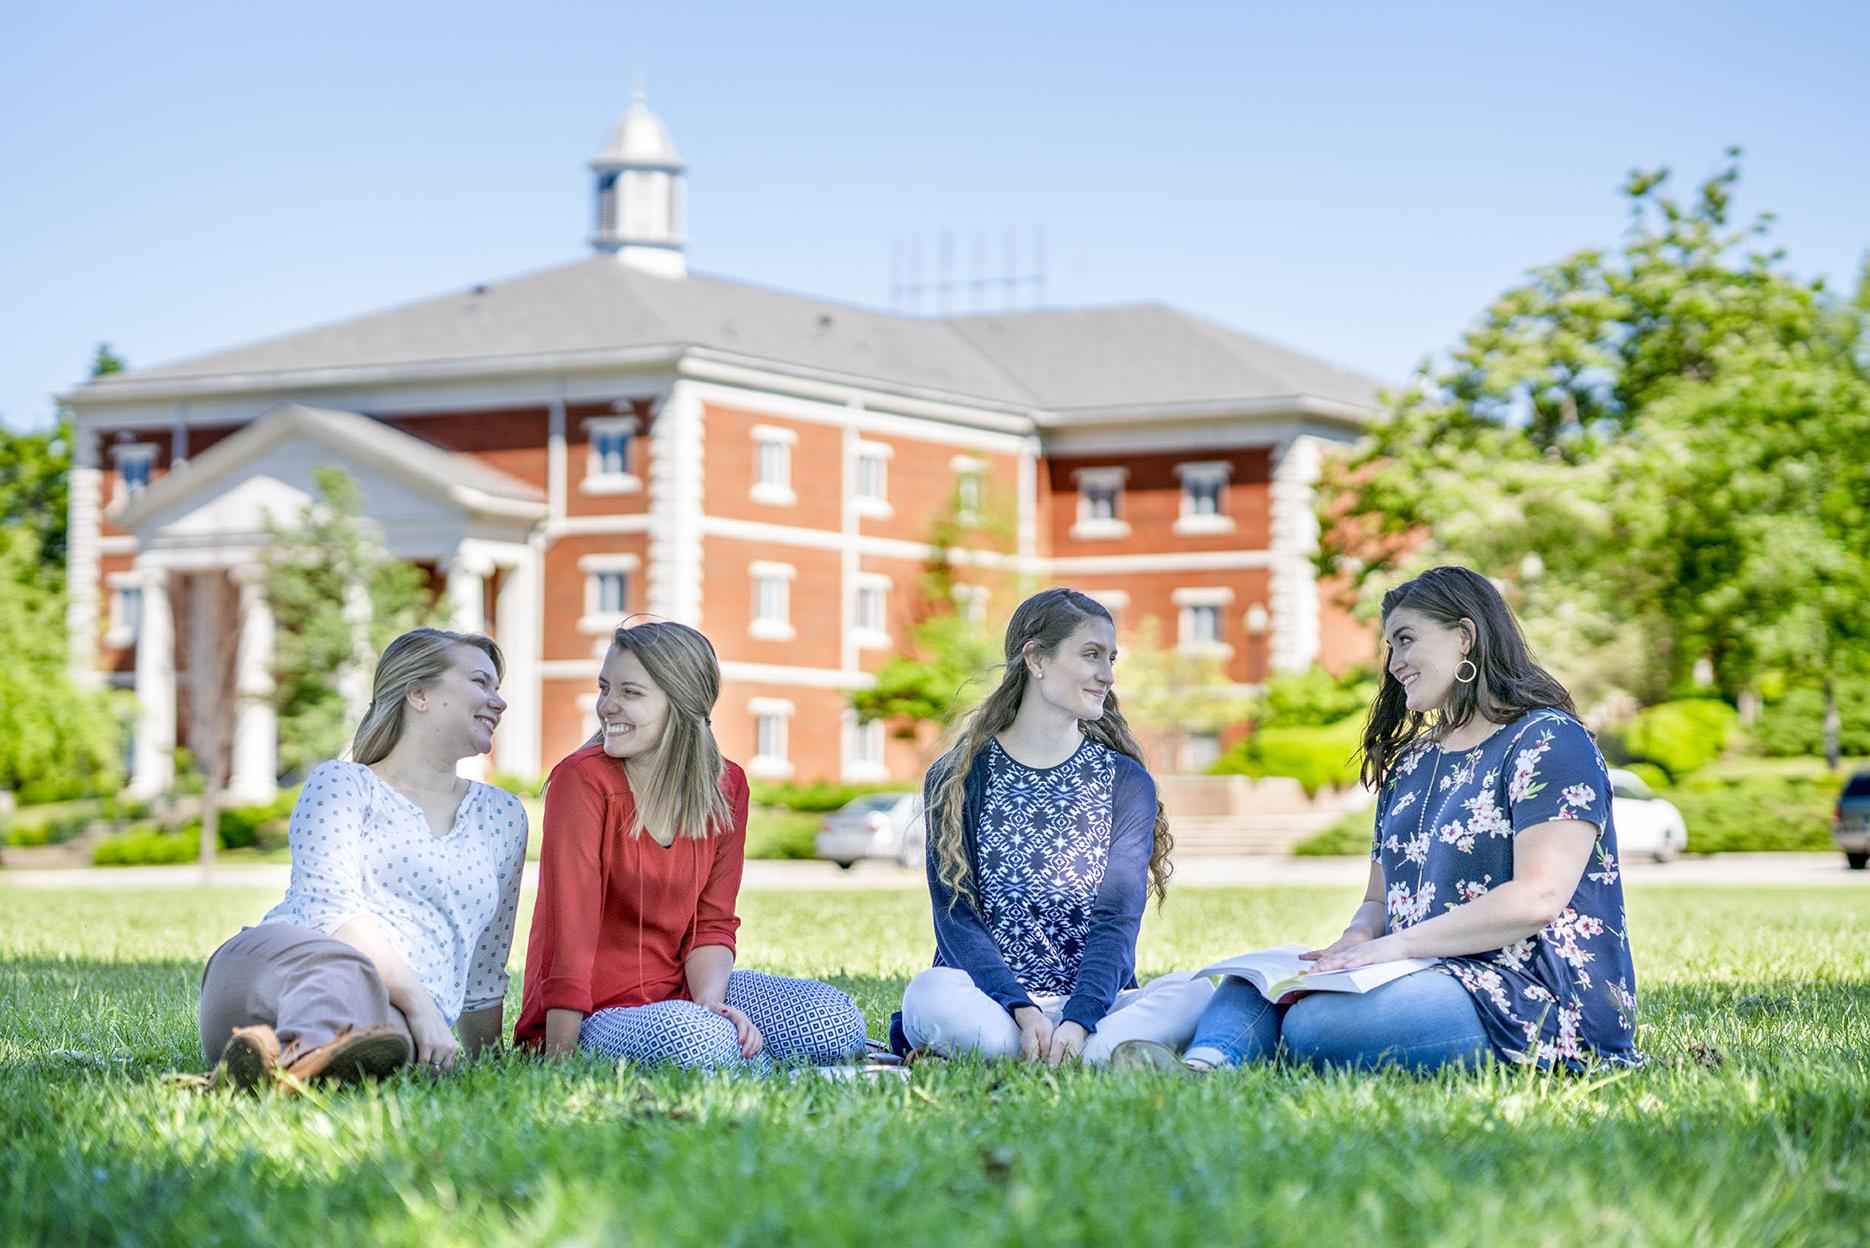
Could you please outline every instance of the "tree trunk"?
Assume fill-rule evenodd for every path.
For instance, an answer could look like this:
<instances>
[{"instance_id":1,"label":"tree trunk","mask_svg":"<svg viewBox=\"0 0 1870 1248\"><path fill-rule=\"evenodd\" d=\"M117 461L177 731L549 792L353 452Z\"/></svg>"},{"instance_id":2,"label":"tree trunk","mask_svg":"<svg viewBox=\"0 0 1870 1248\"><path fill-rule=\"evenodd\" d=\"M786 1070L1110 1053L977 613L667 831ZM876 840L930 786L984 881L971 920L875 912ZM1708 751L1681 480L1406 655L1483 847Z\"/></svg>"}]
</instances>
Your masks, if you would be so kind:
<instances>
[{"instance_id":1,"label":"tree trunk","mask_svg":"<svg viewBox=\"0 0 1870 1248\"><path fill-rule=\"evenodd\" d=\"M1840 759L1841 718L1836 698L1833 674L1827 671L1824 680L1824 694L1823 743L1828 768L1834 772L1838 770Z\"/></svg>"}]
</instances>

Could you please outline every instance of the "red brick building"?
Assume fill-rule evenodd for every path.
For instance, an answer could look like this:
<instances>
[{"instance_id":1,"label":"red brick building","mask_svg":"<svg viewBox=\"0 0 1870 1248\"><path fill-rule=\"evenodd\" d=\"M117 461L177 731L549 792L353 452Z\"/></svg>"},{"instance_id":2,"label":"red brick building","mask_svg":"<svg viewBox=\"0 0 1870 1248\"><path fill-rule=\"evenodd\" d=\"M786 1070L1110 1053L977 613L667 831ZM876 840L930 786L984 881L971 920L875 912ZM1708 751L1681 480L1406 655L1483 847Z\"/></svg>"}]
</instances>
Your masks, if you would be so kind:
<instances>
[{"instance_id":1,"label":"red brick building","mask_svg":"<svg viewBox=\"0 0 1870 1248\"><path fill-rule=\"evenodd\" d=\"M333 464L354 477L392 552L431 568L457 626L492 631L508 655L508 714L496 741L495 768L537 775L590 732L594 674L611 628L628 612L649 612L703 627L722 656L726 686L713 722L724 749L756 775L863 780L915 775L915 747L854 721L847 699L904 640L939 519L959 521L948 547L965 607L998 622L1023 591L1067 583L1102 598L1126 629L1153 615L1174 644L1214 650L1243 686L1276 669L1363 659L1369 640L1323 599L1313 573L1313 483L1322 449L1352 438L1376 410L1373 380L1156 304L922 319L834 303L685 271L681 159L639 98L596 161L596 255L567 265L244 347L102 378L66 396L78 420L71 493L70 636L74 668L137 690L136 789L164 787L206 614L190 607L215 578L232 578L244 596L234 789L258 796L274 784L275 730L264 700L273 627L252 573L269 515L288 520L314 496L313 468Z\"/></svg>"}]
</instances>

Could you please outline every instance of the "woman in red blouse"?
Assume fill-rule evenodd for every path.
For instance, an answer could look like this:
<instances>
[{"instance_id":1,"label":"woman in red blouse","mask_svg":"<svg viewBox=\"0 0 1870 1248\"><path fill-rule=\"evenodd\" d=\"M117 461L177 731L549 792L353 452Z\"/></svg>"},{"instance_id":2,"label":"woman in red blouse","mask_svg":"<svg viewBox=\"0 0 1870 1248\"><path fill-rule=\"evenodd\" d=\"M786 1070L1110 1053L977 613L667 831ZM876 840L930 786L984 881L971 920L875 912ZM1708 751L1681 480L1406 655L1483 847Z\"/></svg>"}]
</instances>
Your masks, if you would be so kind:
<instances>
[{"instance_id":1,"label":"woman in red blouse","mask_svg":"<svg viewBox=\"0 0 1870 1248\"><path fill-rule=\"evenodd\" d=\"M736 901L744 860L749 788L742 768L722 758L707 718L719 694L720 671L713 647L700 632L676 622L651 622L617 630L598 678L600 734L555 767L547 789L539 890L527 952L522 1004L514 1042L557 1056L582 1050L617 1058L707 1067L789 1060L828 1064L861 1054L866 1046L863 1019L848 995L826 984L735 970Z\"/></svg>"}]
</instances>

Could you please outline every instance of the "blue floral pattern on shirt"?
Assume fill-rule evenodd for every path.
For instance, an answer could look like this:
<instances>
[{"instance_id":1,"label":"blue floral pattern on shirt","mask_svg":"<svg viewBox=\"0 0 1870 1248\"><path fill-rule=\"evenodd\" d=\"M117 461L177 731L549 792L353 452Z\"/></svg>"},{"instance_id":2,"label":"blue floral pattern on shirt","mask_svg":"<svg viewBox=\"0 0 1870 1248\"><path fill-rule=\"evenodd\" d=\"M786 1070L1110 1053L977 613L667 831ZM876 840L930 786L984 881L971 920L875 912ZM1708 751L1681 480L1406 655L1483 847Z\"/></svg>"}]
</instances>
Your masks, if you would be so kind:
<instances>
[{"instance_id":1,"label":"blue floral pattern on shirt","mask_svg":"<svg viewBox=\"0 0 1870 1248\"><path fill-rule=\"evenodd\" d=\"M1473 956L1444 958L1439 969L1455 977L1472 996L1495 1053L1506 1061L1581 1069L1595 1060L1631 1066L1643 1061L1634 1044L1635 978L1628 947L1609 780L1603 757L1583 725L1561 711L1530 711L1466 753L1449 753L1424 740L1397 760L1379 796L1372 858L1382 866L1389 931L1406 928L1473 899L1513 878L1514 835L1554 820L1577 820L1597 826L1598 834L1586 872L1563 912L1542 930L1504 948Z\"/></svg>"}]
</instances>

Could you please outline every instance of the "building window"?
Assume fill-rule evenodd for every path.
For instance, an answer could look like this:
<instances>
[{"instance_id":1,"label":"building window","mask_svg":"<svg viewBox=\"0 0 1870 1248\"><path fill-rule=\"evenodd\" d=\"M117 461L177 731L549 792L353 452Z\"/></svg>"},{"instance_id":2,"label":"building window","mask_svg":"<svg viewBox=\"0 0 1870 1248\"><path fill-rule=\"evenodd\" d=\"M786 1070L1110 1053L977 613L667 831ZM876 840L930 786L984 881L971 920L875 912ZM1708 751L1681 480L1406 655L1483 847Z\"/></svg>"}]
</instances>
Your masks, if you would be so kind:
<instances>
[{"instance_id":1,"label":"building window","mask_svg":"<svg viewBox=\"0 0 1870 1248\"><path fill-rule=\"evenodd\" d=\"M152 476L156 449L155 444L138 444L119 445L113 451L118 477L118 501L127 500L135 497L148 487Z\"/></svg>"},{"instance_id":2,"label":"building window","mask_svg":"<svg viewBox=\"0 0 1870 1248\"><path fill-rule=\"evenodd\" d=\"M891 644L887 626L887 601L892 582L888 577L874 574L862 574L855 581L853 612L853 639L860 648L888 648Z\"/></svg>"},{"instance_id":3,"label":"building window","mask_svg":"<svg viewBox=\"0 0 1870 1248\"><path fill-rule=\"evenodd\" d=\"M793 449L798 435L792 430L773 426L757 426L752 430L754 441L754 481L749 495L753 501L776 505L791 505L796 503L796 495L791 484L790 469Z\"/></svg>"},{"instance_id":4,"label":"building window","mask_svg":"<svg viewBox=\"0 0 1870 1248\"><path fill-rule=\"evenodd\" d=\"M1221 657L1231 654L1231 647L1227 644L1223 628L1224 610L1234 597L1232 591L1225 588L1175 590L1171 599L1179 607L1178 647L1185 652L1215 654Z\"/></svg>"},{"instance_id":5,"label":"building window","mask_svg":"<svg viewBox=\"0 0 1870 1248\"><path fill-rule=\"evenodd\" d=\"M1130 604L1130 596L1127 591L1114 589L1091 589L1084 592L1108 611L1119 632L1123 632L1123 614Z\"/></svg>"},{"instance_id":6,"label":"building window","mask_svg":"<svg viewBox=\"0 0 1870 1248\"><path fill-rule=\"evenodd\" d=\"M789 757L789 721L794 712L794 705L788 700L762 697L749 699L748 708L754 720L755 753L748 765L749 774L764 778L784 778L793 775L793 766Z\"/></svg>"},{"instance_id":7,"label":"building window","mask_svg":"<svg viewBox=\"0 0 1870 1248\"><path fill-rule=\"evenodd\" d=\"M847 712L847 746L842 776L848 784L887 780L888 776L885 761L885 734L883 720L877 719L866 722L857 720L854 714Z\"/></svg>"},{"instance_id":8,"label":"building window","mask_svg":"<svg viewBox=\"0 0 1870 1248\"><path fill-rule=\"evenodd\" d=\"M1179 464L1176 470L1182 481L1180 512L1173 527L1177 534L1223 533L1234 530L1234 521L1226 512L1226 490L1231 466L1224 461Z\"/></svg>"},{"instance_id":9,"label":"building window","mask_svg":"<svg viewBox=\"0 0 1870 1248\"><path fill-rule=\"evenodd\" d=\"M749 631L752 637L769 640L791 640L797 635L789 617L790 584L796 573L791 565L761 561L757 561L749 567L753 590L753 608Z\"/></svg>"},{"instance_id":10,"label":"building window","mask_svg":"<svg viewBox=\"0 0 1870 1248\"><path fill-rule=\"evenodd\" d=\"M853 501L859 515L880 518L893 514L888 499L888 463L893 454L893 447L880 443L858 442L853 467Z\"/></svg>"},{"instance_id":11,"label":"building window","mask_svg":"<svg viewBox=\"0 0 1870 1248\"><path fill-rule=\"evenodd\" d=\"M592 635L612 633L630 611L631 576L639 566L638 556L628 554L583 556L577 564L585 580L584 607L577 627L581 633Z\"/></svg>"},{"instance_id":12,"label":"building window","mask_svg":"<svg viewBox=\"0 0 1870 1248\"><path fill-rule=\"evenodd\" d=\"M956 509L958 522L965 525L979 524L985 512L987 464L971 456L957 455L951 461L951 467L957 475L956 490Z\"/></svg>"},{"instance_id":13,"label":"building window","mask_svg":"<svg viewBox=\"0 0 1870 1248\"><path fill-rule=\"evenodd\" d=\"M1185 774L1203 774L1221 757L1220 739L1217 734L1209 732L1190 733L1182 740L1180 751L1180 770Z\"/></svg>"},{"instance_id":14,"label":"building window","mask_svg":"<svg viewBox=\"0 0 1870 1248\"><path fill-rule=\"evenodd\" d=\"M1076 520L1070 532L1074 538L1111 538L1127 536L1131 529L1123 517L1123 493L1126 470L1119 468L1080 469L1077 473L1078 497Z\"/></svg>"},{"instance_id":15,"label":"building window","mask_svg":"<svg viewBox=\"0 0 1870 1248\"><path fill-rule=\"evenodd\" d=\"M961 617L971 623L980 624L985 622L991 593L987 586L958 584L952 587L952 593Z\"/></svg>"},{"instance_id":16,"label":"building window","mask_svg":"<svg viewBox=\"0 0 1870 1248\"><path fill-rule=\"evenodd\" d=\"M114 575L110 580L110 599L109 622L106 644L115 648L128 648L134 646L140 634L143 592L140 583L127 578L121 579Z\"/></svg>"},{"instance_id":17,"label":"building window","mask_svg":"<svg viewBox=\"0 0 1870 1248\"><path fill-rule=\"evenodd\" d=\"M585 479L580 484L581 492L596 494L633 492L641 489L640 479L629 470L631 444L638 430L638 424L635 416L590 417L583 422L589 447Z\"/></svg>"}]
</instances>

